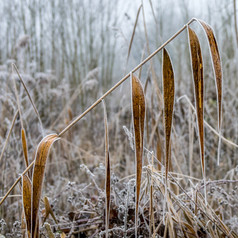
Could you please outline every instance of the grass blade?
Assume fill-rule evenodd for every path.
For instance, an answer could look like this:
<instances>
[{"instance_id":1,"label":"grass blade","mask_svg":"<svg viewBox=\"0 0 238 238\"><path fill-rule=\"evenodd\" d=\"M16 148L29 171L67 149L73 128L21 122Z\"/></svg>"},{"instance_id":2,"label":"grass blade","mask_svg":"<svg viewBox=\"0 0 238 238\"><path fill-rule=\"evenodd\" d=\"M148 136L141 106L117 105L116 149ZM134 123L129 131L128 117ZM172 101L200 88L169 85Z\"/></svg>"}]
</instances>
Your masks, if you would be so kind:
<instances>
[{"instance_id":1,"label":"grass blade","mask_svg":"<svg viewBox=\"0 0 238 238\"><path fill-rule=\"evenodd\" d=\"M201 20L198 20L199 24L200 23L204 30L207 36L210 48L210 49L212 60L213 67L215 76L216 84L217 95L218 105L218 128L219 134L221 133L222 115L222 72L221 61L217 43L216 40L213 30L208 24ZM219 157L220 153L219 152L221 137L219 137L218 156L218 166L219 164Z\"/></svg>"},{"instance_id":2,"label":"grass blade","mask_svg":"<svg viewBox=\"0 0 238 238\"><path fill-rule=\"evenodd\" d=\"M57 140L59 139L58 135L56 134L52 134L44 137L38 146L36 155L34 168L33 173L32 197L32 236L33 238L37 237L37 229L38 213L41 195L45 168L48 156L48 154L52 144Z\"/></svg>"},{"instance_id":3,"label":"grass blade","mask_svg":"<svg viewBox=\"0 0 238 238\"><path fill-rule=\"evenodd\" d=\"M221 61L219 52L218 47L214 33L212 29L208 24L201 20L198 20L199 22L202 26L206 33L208 40L210 48L211 56L212 56L212 60L214 71L215 76L216 80L217 95L218 101L218 126L219 130L221 129L222 113L222 72Z\"/></svg>"},{"instance_id":4,"label":"grass blade","mask_svg":"<svg viewBox=\"0 0 238 238\"><path fill-rule=\"evenodd\" d=\"M204 108L203 81L203 65L201 51L200 44L198 38L196 34L192 29L188 27L189 35L190 47L192 63L192 67L194 83L195 99L196 105L196 109L198 128L199 134L200 150L201 158L202 170L204 181L205 183L205 168L204 147L204 127L203 122ZM206 198L206 194L205 192L205 196Z\"/></svg>"},{"instance_id":5,"label":"grass blade","mask_svg":"<svg viewBox=\"0 0 238 238\"><path fill-rule=\"evenodd\" d=\"M163 48L163 88L164 94L163 92L164 102L164 116L165 136L165 163L166 173L165 180L166 178L166 183L167 185L168 172L169 168L170 152L170 139L171 135L172 119L173 114L174 96L174 76L172 64L168 53L165 48L164 50Z\"/></svg>"},{"instance_id":6,"label":"grass blade","mask_svg":"<svg viewBox=\"0 0 238 238\"><path fill-rule=\"evenodd\" d=\"M156 155L158 162L158 166L157 168L160 172L161 170L162 158L163 150L162 152L162 147L160 139L159 139L157 143L156 150Z\"/></svg>"},{"instance_id":7,"label":"grass blade","mask_svg":"<svg viewBox=\"0 0 238 238\"><path fill-rule=\"evenodd\" d=\"M22 144L24 157L26 165L27 168L29 164L28 157L27 142L24 128L21 129L21 134Z\"/></svg>"},{"instance_id":8,"label":"grass blade","mask_svg":"<svg viewBox=\"0 0 238 238\"><path fill-rule=\"evenodd\" d=\"M144 125L145 113L145 99L144 95L143 88L139 80L131 73L132 96L132 105L133 119L134 131L135 145L136 167L136 200L135 221L135 232L137 237L137 221L138 211L139 199L141 183L142 172L142 168L143 146Z\"/></svg>"},{"instance_id":9,"label":"grass blade","mask_svg":"<svg viewBox=\"0 0 238 238\"><path fill-rule=\"evenodd\" d=\"M19 77L20 81L21 82L30 101L36 114L39 121L42 132L43 135L44 133L42 122L38 111L33 101L27 88L26 85L23 80L18 70L17 66L13 63L12 65L17 73L18 77ZM21 115L20 111L19 109L19 112Z\"/></svg>"},{"instance_id":10,"label":"grass blade","mask_svg":"<svg viewBox=\"0 0 238 238\"><path fill-rule=\"evenodd\" d=\"M104 114L105 133L105 165L106 175L105 182L106 200L106 216L105 220L106 228L106 237L108 237L109 222L110 208L110 200L111 186L111 182L110 177L111 179L110 172L110 162L109 149L109 145L108 128L107 115L105 102L103 100Z\"/></svg>"},{"instance_id":11,"label":"grass blade","mask_svg":"<svg viewBox=\"0 0 238 238\"><path fill-rule=\"evenodd\" d=\"M48 199L45 195L45 197L43 199L45 207L45 216L43 220L43 224L49 216L50 214L51 216L57 225L58 222L54 214Z\"/></svg>"},{"instance_id":12,"label":"grass blade","mask_svg":"<svg viewBox=\"0 0 238 238\"><path fill-rule=\"evenodd\" d=\"M138 9L135 22L134 25L132 35L130 41L128 52L127 57L127 65L128 63L128 62L131 50L134 37L136 29L139 16L141 8L142 8L142 4L141 4Z\"/></svg>"},{"instance_id":13,"label":"grass blade","mask_svg":"<svg viewBox=\"0 0 238 238\"><path fill-rule=\"evenodd\" d=\"M23 175L22 178L22 196L24 212L26 222L27 234L29 238L30 238L31 228L31 201L32 185L30 180L28 176L27 175Z\"/></svg>"}]
</instances>

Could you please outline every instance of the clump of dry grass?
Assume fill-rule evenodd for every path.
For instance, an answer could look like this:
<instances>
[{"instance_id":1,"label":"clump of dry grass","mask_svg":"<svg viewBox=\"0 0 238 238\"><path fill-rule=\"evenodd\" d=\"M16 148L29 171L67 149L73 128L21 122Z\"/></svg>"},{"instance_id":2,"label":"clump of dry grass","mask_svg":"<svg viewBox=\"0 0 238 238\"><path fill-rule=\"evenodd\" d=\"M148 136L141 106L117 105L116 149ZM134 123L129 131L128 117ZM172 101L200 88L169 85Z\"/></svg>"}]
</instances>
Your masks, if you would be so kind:
<instances>
[{"instance_id":1,"label":"clump of dry grass","mask_svg":"<svg viewBox=\"0 0 238 238\"><path fill-rule=\"evenodd\" d=\"M131 237L139 235L146 237L238 237L237 232L228 222L226 211L221 211L221 202L235 202L234 198L237 194L233 186L237 181L234 174L237 171L230 171L230 179L211 181L205 177L206 165L204 128L203 65L200 44L195 32L188 26L195 21L199 22L207 35L210 47L216 81L218 112L218 128L216 132L219 137L219 143L226 138L221 136L222 106L222 74L219 53L214 34L210 26L204 22L196 19L192 19L174 35L157 49L77 117L73 119L72 111L69 107L66 126L57 134L51 134L46 130L46 135L37 146L32 144L30 153L24 126L28 122L22 117L23 92L26 92L27 100L31 104L40 126L42 127L40 115L30 94L18 71L21 85L23 85L24 91L18 90L15 84L15 104L18 111L15 115L3 149L5 149L18 114L21 122L16 125L21 129L21 138L22 153L18 157L24 157L26 166L24 171L0 201L0 206L21 180L23 209L24 214L21 221L22 231L18 223L14 224L16 229L11 234L34 238L42 236L53 237L59 236L64 237L90 237ZM176 140L174 130L176 123L173 119L176 78L174 74L171 60L165 46L172 41L187 28L189 35L194 85L199 144L196 148L200 153L201 168L203 180L199 176L199 172L193 176L183 174L175 154ZM135 161L129 151L127 167L130 163L135 164L135 174L127 173L126 177L120 180L110 169L117 166L111 161L121 150L119 143L112 143L112 138L109 142L110 127L107 118L106 105L104 105L104 113L98 119L104 117L104 139L97 148L89 144L87 150L77 145L72 145L72 128L107 97L129 78L131 79L131 97L132 113L128 110L125 111L132 114L132 125L133 130L127 129L127 135L131 141L132 149L135 153ZM143 88L140 80L133 74L138 70L154 56L163 49L163 100L158 87L156 91L158 103L164 102L160 107L164 129L159 128L159 120L155 120L154 112L153 95L150 103L146 93L148 88ZM64 181L60 174L63 169L61 162L57 163L57 176L52 172L51 176L45 170L47 162L51 165L53 157L67 156L71 164L70 172L74 167L74 159L80 154L81 171L76 171L80 182L76 184ZM89 164L96 157L90 152L104 148L103 160L106 165ZM45 177L51 177L47 184L47 193L41 206L43 182ZM53 150L54 154L49 155L51 145L61 137L60 145ZM157 157L146 145L157 142ZM230 194L220 189L223 184L229 187ZM79 130L74 130L74 140L78 139ZM36 155L30 164L29 154ZM162 141L155 137L164 137L164 147ZM216 194L211 190L215 185L217 189ZM81 144L85 143L85 138L81 137ZM151 126L145 120L149 121L153 117ZM225 196L217 201L219 195ZM111 148L115 149L115 153L112 158L113 153ZM150 130L153 135L150 140ZM129 48L128 59L130 52L131 44ZM118 162L122 163L120 156ZM85 164L91 165L89 169ZM38 132L43 132L41 127ZM210 188L210 194L206 193Z\"/></svg>"}]
</instances>

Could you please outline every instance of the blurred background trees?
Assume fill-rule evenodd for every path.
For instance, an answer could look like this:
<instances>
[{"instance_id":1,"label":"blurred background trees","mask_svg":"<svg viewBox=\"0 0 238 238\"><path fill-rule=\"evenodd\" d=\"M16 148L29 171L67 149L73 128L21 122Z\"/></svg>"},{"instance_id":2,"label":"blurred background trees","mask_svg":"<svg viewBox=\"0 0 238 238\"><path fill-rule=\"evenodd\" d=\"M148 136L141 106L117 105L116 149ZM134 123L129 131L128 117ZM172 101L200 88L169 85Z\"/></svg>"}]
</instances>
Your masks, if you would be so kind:
<instances>
[{"instance_id":1,"label":"blurred background trees","mask_svg":"<svg viewBox=\"0 0 238 238\"><path fill-rule=\"evenodd\" d=\"M108 87L112 80L121 76L126 66L126 58L137 10L141 4L139 0L132 3L121 0L117 1L103 0L99 1L91 0L57 0L53 1L41 0L14 0L0 2L0 12L1 18L0 27L1 31L0 58L0 64L4 65L11 59L16 60L19 68L26 72L43 72L50 71L54 72L59 80L66 78L73 84L79 84L91 69L100 68L100 77L102 85ZM150 0L144 1L145 19L147 26L149 43L151 52L156 48L192 17L201 18L213 26L221 49L223 53L222 57L226 63L235 58L236 52L236 43L233 0L225 1L190 1L186 0L172 1L155 1ZM145 37L142 13L140 12L138 23L132 49L132 56L127 67L139 63L145 43ZM184 38L180 36L173 46L173 53L179 55L183 53L187 42L185 33ZM180 57L174 56L175 60Z\"/></svg>"}]
</instances>

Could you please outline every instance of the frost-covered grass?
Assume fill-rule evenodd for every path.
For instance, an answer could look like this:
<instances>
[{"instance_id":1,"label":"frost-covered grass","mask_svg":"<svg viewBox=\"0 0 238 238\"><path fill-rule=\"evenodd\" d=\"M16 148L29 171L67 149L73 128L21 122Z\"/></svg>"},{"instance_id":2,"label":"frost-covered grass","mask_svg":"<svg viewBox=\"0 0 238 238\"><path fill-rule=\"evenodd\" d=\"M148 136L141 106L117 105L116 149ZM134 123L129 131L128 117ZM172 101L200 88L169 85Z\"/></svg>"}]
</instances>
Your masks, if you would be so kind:
<instances>
[{"instance_id":1,"label":"frost-covered grass","mask_svg":"<svg viewBox=\"0 0 238 238\"><path fill-rule=\"evenodd\" d=\"M103 236L105 232L105 193L104 140L103 109L99 105L62 138L52 149L47 165L43 190L43 196L47 196L58 223L53 220L51 216L45 218L44 203L40 204L40 219L50 224L52 231L56 236L63 232L69 236ZM207 186L207 200L210 207L205 207L204 194L199 155L199 146L194 111L185 97L175 102L174 123L174 128L172 132L172 155L173 171L169 176L171 187L170 195L173 206L172 216L180 220L173 221L173 227L175 234L179 237L183 236L181 225L185 230L195 226L197 235L203 237L208 235L213 224L205 214L214 217L214 211L230 229L237 232L237 182L238 172L235 163L236 145L222 140L220 166L216 166L216 158L218 137L209 128L205 126ZM61 131L82 109L78 108L79 93L87 93L87 105L95 100L95 92L100 90L97 86L97 71L93 71L85 80L84 84L73 90L65 81L57 85L53 74L46 73L36 74L35 78L30 73L22 76L40 114L44 128L43 133L33 108L19 80L17 80L17 87L21 104L21 114L27 137L29 161L31 162L37 145L44 134ZM134 233L135 209L135 181L134 142L131 124L130 95L119 90L115 96L123 94L123 101L118 101L119 105L115 104L114 95L105 100L108 106L111 170L111 204L109 224L109 235L131 237ZM139 217L139 224L138 233L147 238L155 230L157 235L163 236L168 227L172 224L167 212L163 214L164 196L163 185L164 181L161 170L157 170L158 164L155 157L162 156L162 164L164 155L163 123L157 99L153 94L153 87L149 83L147 91L147 118L145 138L144 161ZM8 144L1 160L1 197L5 194L18 175L22 173L25 167L20 134L21 123L18 116L15 122ZM1 206L1 232L8 237L22 236L22 208L21 189L18 185ZM2 119L1 134L2 145L5 141L14 115L17 110L17 104L12 85L13 78L17 79L17 75L6 71L1 73L1 96L1 115ZM223 124L223 133L231 142L235 143L233 131L224 131L227 125L224 119ZM41 222L40 232L48 238L49 232ZM205 119L212 125L212 116L216 118L216 109ZM224 93L224 112L232 105L226 103L226 87ZM153 189L153 220L151 214L151 185ZM208 100L207 110L211 110L214 106L211 100ZM154 168L151 167L152 159L152 151L154 151ZM196 204L203 210L196 209Z\"/></svg>"},{"instance_id":2,"label":"frost-covered grass","mask_svg":"<svg viewBox=\"0 0 238 238\"><path fill-rule=\"evenodd\" d=\"M175 79L175 97L171 143L171 164L168 180L168 196L165 203L165 186L164 172L165 159L163 112L157 88L154 85L154 79L158 84L159 90L162 91L161 55L159 54L142 68L140 79L145 90L146 108L142 178L137 231L143 237L223 237L224 229L232 237L237 237L238 217L238 168L237 159L238 145L237 135L238 101L237 50L234 33L227 30L233 24L229 6L225 9L229 15L223 13L224 19L216 24L227 24L225 29L221 29L214 24L214 30L217 36L223 67L223 114L220 165L217 166L218 143L216 90L209 55L209 49L202 32L195 27L201 41L204 64L204 75L205 93L204 112L206 180L207 205L204 196L204 181L202 177L199 142L194 105L193 86L186 32L168 46L174 67ZM26 46L32 47L32 38L25 36L17 44L18 55L12 60L4 61L0 68L0 146L1 152L5 149L0 161L0 197L3 197L11 186L26 168L22 146L21 130L23 125L26 135L29 164L33 161L37 147L43 136L53 133L60 133L75 117L79 115L107 90L113 81L118 81L117 75L123 75L127 54L115 69L111 66L105 67L108 58L113 57L114 51L105 56L105 60L99 59L97 64L89 57L87 67L82 70L83 64L74 67L75 62L63 60L62 51L57 52L62 58L58 57L56 62L47 59L43 64L51 63L58 70L47 70L39 64L29 63L29 57L32 53ZM44 237L101 237L106 236L105 225L105 173L104 122L103 108L100 103L59 139L52 148L47 162L40 206L40 234ZM136 188L134 143L131 108L131 93L130 84L128 80L105 99L108 117L109 147L111 166L111 192L109 224L109 237L135 237L135 192ZM0 233L6 237L20 237L25 233L22 197L22 183L18 184L0 207ZM149 52L148 48L143 49L145 36L141 12L131 48L127 69L136 62L140 62ZM152 35L158 34L158 28L161 32L155 44L163 42L163 33L167 36L165 20L160 18L160 22L147 24L149 33L148 42L153 50L154 43ZM43 129L18 75L11 67L13 62L19 66L19 70L39 113ZM15 79L20 105L20 112L13 124L13 118L19 107L13 85ZM45 202L47 196L52 210L48 216L49 210ZM26 59L20 56L26 51ZM76 80L76 74L80 75L80 80ZM123 49L115 54L125 53ZM78 51L78 55L88 53ZM71 76L75 76L71 81L67 78ZM31 178L32 170L28 171ZM174 31L168 27L169 32Z\"/></svg>"}]
</instances>

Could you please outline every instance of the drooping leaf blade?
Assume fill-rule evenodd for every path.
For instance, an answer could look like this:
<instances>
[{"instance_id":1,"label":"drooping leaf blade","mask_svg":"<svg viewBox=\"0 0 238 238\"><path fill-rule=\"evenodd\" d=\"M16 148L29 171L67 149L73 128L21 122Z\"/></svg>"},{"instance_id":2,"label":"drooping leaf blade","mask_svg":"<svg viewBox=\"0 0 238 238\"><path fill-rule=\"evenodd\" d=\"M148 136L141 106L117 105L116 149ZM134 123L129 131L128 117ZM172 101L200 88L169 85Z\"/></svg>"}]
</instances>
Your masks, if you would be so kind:
<instances>
[{"instance_id":1,"label":"drooping leaf blade","mask_svg":"<svg viewBox=\"0 0 238 238\"><path fill-rule=\"evenodd\" d=\"M170 154L170 142L172 123L173 112L174 100L174 76L172 64L168 53L165 48L164 50L163 48L163 89L164 109L164 116L165 136L165 155L166 181L167 182L169 166Z\"/></svg>"},{"instance_id":2,"label":"drooping leaf blade","mask_svg":"<svg viewBox=\"0 0 238 238\"><path fill-rule=\"evenodd\" d=\"M44 201L45 209L45 217L44 215L43 224L49 216L50 214L57 225L58 222L54 214L49 201L47 196L44 196L43 201Z\"/></svg>"},{"instance_id":3,"label":"drooping leaf blade","mask_svg":"<svg viewBox=\"0 0 238 238\"><path fill-rule=\"evenodd\" d=\"M24 212L24 214L26 222L27 234L29 238L30 238L31 228L31 202L32 186L31 182L28 176L24 174L23 176L22 174L22 197Z\"/></svg>"},{"instance_id":4,"label":"drooping leaf blade","mask_svg":"<svg viewBox=\"0 0 238 238\"><path fill-rule=\"evenodd\" d=\"M56 134L52 134L44 137L38 146L35 159L35 163L33 172L32 193L32 237L34 238L38 236L36 233L38 232L37 229L38 214L40 201L41 197L42 188L44 176L44 173L47 160L49 151L52 145L55 141L59 139L59 136Z\"/></svg>"},{"instance_id":5,"label":"drooping leaf blade","mask_svg":"<svg viewBox=\"0 0 238 238\"><path fill-rule=\"evenodd\" d=\"M215 78L216 86L217 98L218 104L217 102L218 114L218 127L219 135L217 163L219 165L220 158L221 138L222 115L222 72L221 61L218 47L214 33L212 28L208 24L201 20L197 20L204 30L207 36L209 45L210 46L210 50L212 61Z\"/></svg>"},{"instance_id":6,"label":"drooping leaf blade","mask_svg":"<svg viewBox=\"0 0 238 238\"><path fill-rule=\"evenodd\" d=\"M200 45L198 38L196 34L192 29L188 27L189 35L190 48L192 63L192 67L194 83L195 98L196 106L197 121L198 125L199 136L200 148L201 160L203 176L205 176L205 169L204 148L204 127L203 123L204 113L204 107L203 80L203 66L201 50Z\"/></svg>"},{"instance_id":7,"label":"drooping leaf blade","mask_svg":"<svg viewBox=\"0 0 238 238\"><path fill-rule=\"evenodd\" d=\"M210 25L201 20L198 20L199 24L200 23L204 30L207 36L210 48L210 50L212 58L212 62L215 76L216 82L217 93L218 105L218 127L219 131L221 129L222 115L222 72L221 61L218 47L217 43L213 30Z\"/></svg>"},{"instance_id":8,"label":"drooping leaf blade","mask_svg":"<svg viewBox=\"0 0 238 238\"><path fill-rule=\"evenodd\" d=\"M131 74L132 96L132 105L134 132L135 147L136 167L136 207L135 216L136 226L135 224L136 230L136 234L137 232L137 221L139 202L140 190L141 184L142 170L142 166L143 160L142 162L143 154L143 143L144 131L145 109L145 100L143 88L139 79L132 74Z\"/></svg>"},{"instance_id":9,"label":"drooping leaf blade","mask_svg":"<svg viewBox=\"0 0 238 238\"><path fill-rule=\"evenodd\" d=\"M28 157L27 142L24 128L22 128L21 131L22 145L24 157L26 165L27 168L29 164Z\"/></svg>"}]
</instances>

